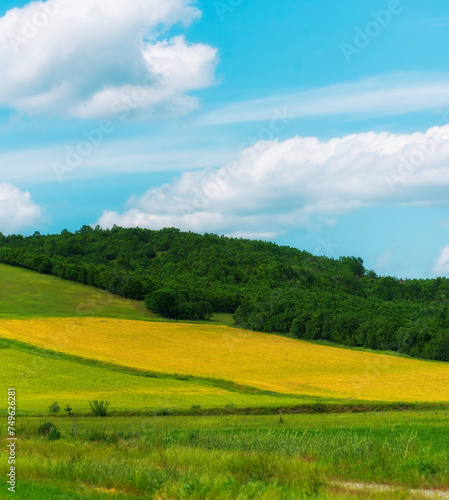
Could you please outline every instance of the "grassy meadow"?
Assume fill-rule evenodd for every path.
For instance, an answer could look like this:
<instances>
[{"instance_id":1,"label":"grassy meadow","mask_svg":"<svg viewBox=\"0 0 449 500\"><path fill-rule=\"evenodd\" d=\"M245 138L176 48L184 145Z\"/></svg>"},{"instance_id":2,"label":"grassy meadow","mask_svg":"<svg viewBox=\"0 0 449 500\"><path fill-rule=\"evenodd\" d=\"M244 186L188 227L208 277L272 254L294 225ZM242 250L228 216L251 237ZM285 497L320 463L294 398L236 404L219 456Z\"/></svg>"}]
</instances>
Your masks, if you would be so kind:
<instances>
[{"instance_id":1,"label":"grassy meadow","mask_svg":"<svg viewBox=\"0 0 449 500\"><path fill-rule=\"evenodd\" d=\"M324 415L302 415L262 416L116 418L97 419L87 418L52 418L61 435L61 439L53 442L39 436L37 429L44 419L24 418L20 421L20 481L15 497L23 500L140 498L153 499L335 499L365 498L380 499L445 498L442 493L449 485L448 417L446 412L415 412ZM5 464L3 446L0 452L0 464Z\"/></svg>"},{"instance_id":2,"label":"grassy meadow","mask_svg":"<svg viewBox=\"0 0 449 500\"><path fill-rule=\"evenodd\" d=\"M421 402L449 402L449 363L432 362L314 344L285 337L214 325L150 322L103 318L35 318L24 320L0 320L0 337L32 344L39 347L137 369L165 373L224 379L263 390L294 395L357 400Z\"/></svg>"},{"instance_id":3,"label":"grassy meadow","mask_svg":"<svg viewBox=\"0 0 449 500\"><path fill-rule=\"evenodd\" d=\"M100 317L130 319L152 321L165 321L149 311L142 302L129 300L96 288L23 269L0 264L0 318L6 319L44 317ZM233 324L232 315L224 313L216 313L212 319L212 324Z\"/></svg>"},{"instance_id":4,"label":"grassy meadow","mask_svg":"<svg viewBox=\"0 0 449 500\"><path fill-rule=\"evenodd\" d=\"M145 309L144 305L138 302L127 300L104 291L69 281L62 280L52 276L42 275L35 272L0 264L0 279L2 287L0 293L0 318L58 317L89 316L99 315L104 317L138 319L147 319L152 317L151 313Z\"/></svg>"},{"instance_id":5,"label":"grassy meadow","mask_svg":"<svg viewBox=\"0 0 449 500\"><path fill-rule=\"evenodd\" d=\"M46 415L49 406L56 401L63 408L69 404L77 414L86 414L90 412L89 401L98 400L111 401L111 413L142 413L153 414L181 411L221 408L252 408L257 407L274 408L312 403L310 398L293 397L265 394L257 390L223 382L190 377L158 375L154 374L146 375L125 370L119 371L115 366L93 363L73 357L49 356L42 352L36 352L23 346L3 341L0 345L0 364L7 376L2 377L2 390L6 393L8 386L17 385L20 414L25 415L35 414ZM0 414L4 414L6 409L2 408Z\"/></svg>"},{"instance_id":6,"label":"grassy meadow","mask_svg":"<svg viewBox=\"0 0 449 500\"><path fill-rule=\"evenodd\" d=\"M141 303L125 300L86 286L0 265L0 339L1 393L13 386L17 389L18 479L15 497L22 500L187 499L388 499L449 498L449 364L309 343L284 337L231 328L230 315L216 315L211 322L181 323L164 321L145 310ZM0 408L0 473L6 478L6 409ZM110 401L109 417L92 417L89 400ZM47 421L56 426L55 439L38 430ZM63 411L50 416L48 406L57 401ZM416 410L395 412L404 403ZM63 410L67 404L74 410L69 417ZM9 498L4 487L0 492L0 499Z\"/></svg>"}]
</instances>

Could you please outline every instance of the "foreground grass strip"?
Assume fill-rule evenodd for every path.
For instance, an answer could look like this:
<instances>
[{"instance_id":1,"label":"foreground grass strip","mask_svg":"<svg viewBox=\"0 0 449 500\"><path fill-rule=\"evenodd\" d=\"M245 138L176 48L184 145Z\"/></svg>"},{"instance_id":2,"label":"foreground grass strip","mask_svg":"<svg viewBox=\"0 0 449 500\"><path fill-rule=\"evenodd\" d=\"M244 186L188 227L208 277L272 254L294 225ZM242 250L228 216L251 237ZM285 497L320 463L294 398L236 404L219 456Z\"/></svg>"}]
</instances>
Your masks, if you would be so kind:
<instances>
[{"instance_id":1,"label":"foreground grass strip","mask_svg":"<svg viewBox=\"0 0 449 500\"><path fill-rule=\"evenodd\" d=\"M335 482L334 485L345 490L352 491L360 491L366 493L372 492L393 494L402 492L402 488L401 488L386 484L355 483L347 482ZM449 497L449 490L414 489L407 491L407 493L415 497L418 496L422 498L435 498L448 499Z\"/></svg>"},{"instance_id":2,"label":"foreground grass strip","mask_svg":"<svg viewBox=\"0 0 449 500\"><path fill-rule=\"evenodd\" d=\"M322 398L357 400L421 402L448 402L449 364L423 361L318 345L282 337L220 326L146 322L99 318L56 318L54 319L0 320L0 336L68 354L146 371L230 380L237 384L277 393L305 395Z\"/></svg>"},{"instance_id":3,"label":"foreground grass strip","mask_svg":"<svg viewBox=\"0 0 449 500\"><path fill-rule=\"evenodd\" d=\"M34 491L63 491L69 495L75 488L87 498L102 498L116 493L124 498L197 499L335 499L363 498L382 499L429 498L449 489L449 472L447 442L449 438L448 417L442 412L406 412L385 414L311 415L289 415L281 423L278 416L248 417L181 417L86 419L54 420L63 435L60 441L52 442L37 435L37 427L43 420L34 418L20 419L21 472L30 496L18 492L18 498L41 499ZM0 460L4 460L4 452L0 447Z\"/></svg>"}]
</instances>

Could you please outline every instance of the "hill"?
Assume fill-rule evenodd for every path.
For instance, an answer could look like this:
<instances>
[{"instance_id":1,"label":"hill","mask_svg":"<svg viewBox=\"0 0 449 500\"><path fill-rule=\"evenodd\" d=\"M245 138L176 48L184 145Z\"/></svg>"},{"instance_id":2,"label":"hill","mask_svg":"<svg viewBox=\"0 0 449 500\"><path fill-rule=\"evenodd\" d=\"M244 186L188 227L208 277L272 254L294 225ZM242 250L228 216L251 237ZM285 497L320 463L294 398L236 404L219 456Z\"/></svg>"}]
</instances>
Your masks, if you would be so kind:
<instances>
[{"instance_id":1,"label":"hill","mask_svg":"<svg viewBox=\"0 0 449 500\"><path fill-rule=\"evenodd\" d=\"M147 309L142 301L127 299L103 290L52 276L41 274L25 269L0 264L0 318L63 317L89 317L93 316L152 321L167 321ZM233 325L232 315L224 313L217 313L207 323Z\"/></svg>"},{"instance_id":2,"label":"hill","mask_svg":"<svg viewBox=\"0 0 449 500\"><path fill-rule=\"evenodd\" d=\"M64 231L59 235L36 235L26 238L19 235L0 236L0 262L33 270L102 289L123 297L143 301L154 312L171 319L207 319L214 313L232 313L237 324L244 328L265 332L275 332L308 340L324 340L346 345L396 351L422 358L449 361L449 310L446 298L449 292L449 280L442 278L431 280L402 280L392 277L380 277L365 268L361 258L346 257L336 260L313 256L306 252L265 242L180 232L176 229L151 230L114 228L109 231L85 226L75 233Z\"/></svg>"},{"instance_id":3,"label":"hill","mask_svg":"<svg viewBox=\"0 0 449 500\"><path fill-rule=\"evenodd\" d=\"M139 370L227 380L242 385L286 395L294 395L299 399L307 397L355 400L418 402L448 402L449 364L424 361L320 345L283 337L220 326L138 321L103 318L39 318L23 320L0 320L0 337L37 346L41 348ZM57 377L57 370L52 376Z\"/></svg>"},{"instance_id":4,"label":"hill","mask_svg":"<svg viewBox=\"0 0 449 500\"><path fill-rule=\"evenodd\" d=\"M97 400L111 401L111 413L146 413L161 414L168 412L191 411L192 406L207 410L231 406L237 410L241 408L273 408L293 406L312 402L309 398L265 394L260 391L230 383L199 378L141 372L118 367L108 363L99 363L91 360L47 352L26 344L8 341L3 338L0 342L0 363L7 376L0 379L0 387L5 393L13 381L20 394L20 414L47 414L49 405L57 401L63 410L68 404L77 414L90 412L88 401Z\"/></svg>"},{"instance_id":5,"label":"hill","mask_svg":"<svg viewBox=\"0 0 449 500\"><path fill-rule=\"evenodd\" d=\"M136 319L155 319L153 315L139 302L125 299L119 296L88 286L64 280L51 276L39 274L35 272L0 264L0 318L55 317L67 317L100 315L104 317Z\"/></svg>"}]
</instances>

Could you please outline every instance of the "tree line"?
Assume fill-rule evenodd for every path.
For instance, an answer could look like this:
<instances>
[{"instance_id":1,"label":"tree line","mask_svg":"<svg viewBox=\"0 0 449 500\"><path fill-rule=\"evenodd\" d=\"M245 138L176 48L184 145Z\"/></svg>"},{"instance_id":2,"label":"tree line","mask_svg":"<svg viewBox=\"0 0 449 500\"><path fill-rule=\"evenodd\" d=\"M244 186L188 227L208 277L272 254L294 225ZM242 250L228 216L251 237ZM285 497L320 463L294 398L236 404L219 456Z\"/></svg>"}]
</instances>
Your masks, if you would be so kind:
<instances>
[{"instance_id":1,"label":"tree line","mask_svg":"<svg viewBox=\"0 0 449 500\"><path fill-rule=\"evenodd\" d=\"M383 277L365 268L362 259L354 257L335 259L314 256L306 252L268 242L223 237L212 234L201 235L172 228L157 231L134 228L127 229L118 227L104 230L99 227L84 226L74 233L64 230L59 235L5 236L0 233L0 262L100 288L129 299L144 300L148 308L167 318L202 320L211 318L214 312L232 313L237 324L245 328L266 332L276 332L306 340L324 340L349 346L396 351L422 358L449 361L449 280L442 278L422 280L403 280L392 277Z\"/></svg>"}]
</instances>

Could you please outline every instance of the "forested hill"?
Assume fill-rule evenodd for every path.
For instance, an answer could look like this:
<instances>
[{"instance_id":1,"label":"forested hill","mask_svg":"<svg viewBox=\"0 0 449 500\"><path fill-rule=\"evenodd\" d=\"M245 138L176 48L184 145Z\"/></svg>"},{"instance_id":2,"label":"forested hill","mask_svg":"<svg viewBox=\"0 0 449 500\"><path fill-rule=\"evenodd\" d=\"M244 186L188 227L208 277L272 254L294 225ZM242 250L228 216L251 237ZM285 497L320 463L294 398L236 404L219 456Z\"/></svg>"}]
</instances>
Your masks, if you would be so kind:
<instances>
[{"instance_id":1,"label":"forested hill","mask_svg":"<svg viewBox=\"0 0 449 500\"><path fill-rule=\"evenodd\" d=\"M235 322L246 328L267 332L277 332L305 339L321 339L347 345L400 351L414 356L449 361L449 280L442 278L431 280L401 280L390 277L378 277L374 272L365 270L361 258L347 257L337 260L313 256L309 253L267 242L221 237L212 234L200 235L171 228L155 231L136 228L126 229L115 227L109 231L85 226L75 233L64 231L60 235L0 236L0 262L33 270L105 289L128 298L144 300L149 307L164 316L177 319L208 319L214 311L234 313Z\"/></svg>"}]
</instances>

